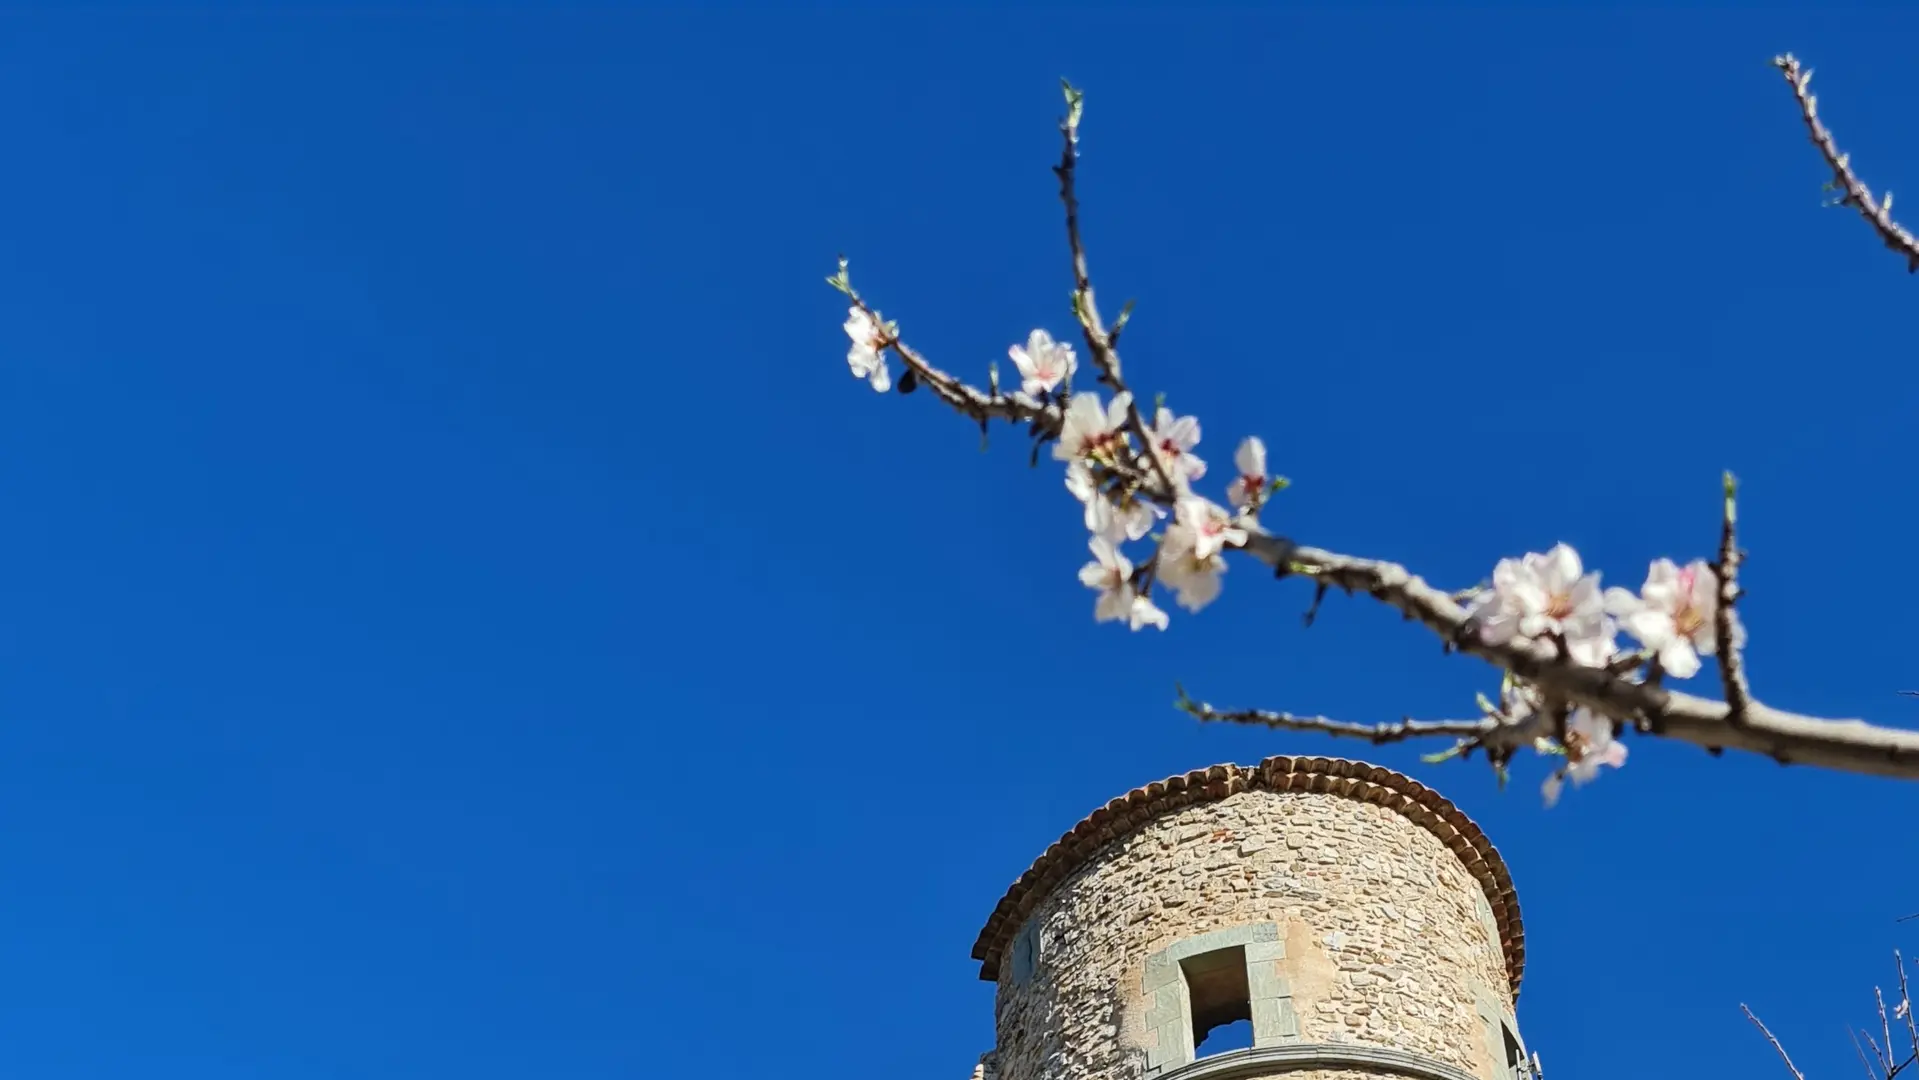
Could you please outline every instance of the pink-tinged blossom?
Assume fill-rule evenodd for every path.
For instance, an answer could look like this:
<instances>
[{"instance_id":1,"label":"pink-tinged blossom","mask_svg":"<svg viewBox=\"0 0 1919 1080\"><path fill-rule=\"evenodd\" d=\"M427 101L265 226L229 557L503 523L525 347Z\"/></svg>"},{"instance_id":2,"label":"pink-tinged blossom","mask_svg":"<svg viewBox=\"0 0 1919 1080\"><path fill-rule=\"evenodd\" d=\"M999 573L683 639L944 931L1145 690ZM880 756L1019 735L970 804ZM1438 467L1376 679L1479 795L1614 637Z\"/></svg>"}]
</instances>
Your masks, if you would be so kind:
<instances>
[{"instance_id":1,"label":"pink-tinged blossom","mask_svg":"<svg viewBox=\"0 0 1919 1080\"><path fill-rule=\"evenodd\" d=\"M1227 496L1229 504L1242 509L1254 507L1263 497L1268 481L1266 473L1266 450L1262 440L1255 436L1249 436L1241 442L1235 453L1234 460L1239 475L1228 485Z\"/></svg>"},{"instance_id":2,"label":"pink-tinged blossom","mask_svg":"<svg viewBox=\"0 0 1919 1080\"><path fill-rule=\"evenodd\" d=\"M849 308L849 317L843 327L852 342L847 358L852 374L858 378L866 379L876 392L885 392L891 388L891 380L884 357L883 346L886 339L885 331L873 317L858 307Z\"/></svg>"},{"instance_id":3,"label":"pink-tinged blossom","mask_svg":"<svg viewBox=\"0 0 1919 1080\"><path fill-rule=\"evenodd\" d=\"M1627 746L1615 737L1611 720L1582 707L1574 710L1568 719L1564 747L1568 761L1566 767L1548 778L1542 790L1547 806L1556 804L1564 780L1570 779L1576 787L1594 779L1603 766L1623 767L1628 757Z\"/></svg>"},{"instance_id":4,"label":"pink-tinged blossom","mask_svg":"<svg viewBox=\"0 0 1919 1080\"><path fill-rule=\"evenodd\" d=\"M1206 462L1191 452L1202 436L1198 419L1192 416L1176 417L1171 410L1162 407L1157 410L1154 422L1148 432L1148 442L1175 486L1182 488L1189 483L1203 477L1206 471Z\"/></svg>"},{"instance_id":5,"label":"pink-tinged blossom","mask_svg":"<svg viewBox=\"0 0 1919 1080\"><path fill-rule=\"evenodd\" d=\"M1700 656L1715 655L1718 647L1716 621L1719 584L1716 574L1704 560L1696 560L1682 568L1668 558L1653 560L1639 597L1617 587L1606 592L1607 608L1621 619L1625 629L1655 654L1663 671L1677 678L1691 677L1700 670ZM1733 649L1744 648L1745 632L1733 612Z\"/></svg>"},{"instance_id":6,"label":"pink-tinged blossom","mask_svg":"<svg viewBox=\"0 0 1919 1080\"><path fill-rule=\"evenodd\" d=\"M1185 495L1176 502L1175 515L1177 522L1191 532L1194 556L1202 561L1215 556L1226 547L1244 545L1249 537L1246 530L1233 524L1233 516L1223 508L1199 496Z\"/></svg>"},{"instance_id":7,"label":"pink-tinged blossom","mask_svg":"<svg viewBox=\"0 0 1919 1080\"><path fill-rule=\"evenodd\" d=\"M1197 612L1217 598L1221 590L1221 576L1228 568L1217 550L1202 557L1198 547L1199 537L1192 528L1184 524L1174 524L1167 528L1158 556L1157 575L1159 581L1175 592L1176 602L1188 611Z\"/></svg>"},{"instance_id":8,"label":"pink-tinged blossom","mask_svg":"<svg viewBox=\"0 0 1919 1080\"><path fill-rule=\"evenodd\" d=\"M1055 342L1046 330L1036 329L1031 332L1025 346L1015 344L1009 348L1009 356L1021 375L1023 392L1034 395L1051 392L1070 377L1076 369L1076 358L1073 348L1068 344Z\"/></svg>"},{"instance_id":9,"label":"pink-tinged blossom","mask_svg":"<svg viewBox=\"0 0 1919 1080\"><path fill-rule=\"evenodd\" d=\"M1053 449L1054 459L1063 461L1113 460L1115 446L1123 437L1121 432L1127 421L1132 400L1130 392L1118 393L1109 404L1102 408L1096 393L1086 392L1073 395L1063 419L1060 437Z\"/></svg>"},{"instance_id":10,"label":"pink-tinged blossom","mask_svg":"<svg viewBox=\"0 0 1919 1080\"><path fill-rule=\"evenodd\" d=\"M1494 569L1492 590L1476 599L1470 613L1478 625L1481 639L1491 645L1504 645L1516 638L1533 639L1548 635L1562 636L1573 661L1586 666L1601 666L1616 652L1614 621L1608 616L1597 573L1585 574L1577 552L1563 542L1545 553L1530 553L1520 559L1502 559Z\"/></svg>"}]
</instances>

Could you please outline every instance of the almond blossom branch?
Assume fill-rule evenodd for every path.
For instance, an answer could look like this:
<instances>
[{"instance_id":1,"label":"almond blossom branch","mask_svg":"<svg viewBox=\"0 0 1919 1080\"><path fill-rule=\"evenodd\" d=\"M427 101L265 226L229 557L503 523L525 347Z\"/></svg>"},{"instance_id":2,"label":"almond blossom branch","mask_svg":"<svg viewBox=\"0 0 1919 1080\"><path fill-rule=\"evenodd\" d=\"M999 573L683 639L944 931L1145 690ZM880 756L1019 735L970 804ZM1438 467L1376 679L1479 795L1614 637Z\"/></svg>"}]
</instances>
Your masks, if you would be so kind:
<instances>
[{"instance_id":1,"label":"almond blossom branch","mask_svg":"<svg viewBox=\"0 0 1919 1080\"><path fill-rule=\"evenodd\" d=\"M1786 712L1749 699L1743 724L1732 723L1728 704L1637 682L1602 668L1569 662L1547 641L1516 637L1500 645L1489 644L1472 627L1470 614L1445 591L1433 586L1401 565L1306 547L1284 537L1252 532L1241 550L1282 576L1293 574L1376 599L1434 632L1449 649L1474 655L1565 700L1634 725L1643 733L1668 737L1712 750L1733 749L1766 755L1783 764L1810 765L1869 775L1919 780L1919 732L1879 727L1858 719L1826 719Z\"/></svg>"},{"instance_id":2,"label":"almond blossom branch","mask_svg":"<svg viewBox=\"0 0 1919 1080\"><path fill-rule=\"evenodd\" d=\"M1022 378L1019 391L1002 394L996 375L983 391L935 367L858 295L847 279L845 262L828 282L849 298L849 370L881 393L891 388L884 357L891 352L907 364L898 389L907 393L920 383L984 430L992 419L1030 425L1038 446L1054 439L1053 457L1066 466L1065 486L1080 503L1094 560L1080 567L1080 582L1097 593L1095 620L1164 629L1169 617L1150 598L1156 585L1194 613L1217 598L1230 551L1251 557L1276 575L1312 579L1317 598L1330 588L1367 595L1434 632L1446 650L1474 655L1506 673L1498 709L1482 704L1485 720L1363 725L1281 712L1197 710L1202 719L1256 723L1380 741L1452 735L1457 753L1483 745L1497 767L1526 741L1566 759L1545 788L1549 802L1565 779L1578 783L1626 759L1622 729L1692 743L1716 755L1728 749L1861 774L1919 780L1919 732L1781 711L1750 696L1739 654L1745 634L1734 609L1739 563L1732 479L1728 475L1718 562L1653 560L1640 595L1600 587L1568 546L1499 562L1488 586L1457 593L1435 588L1400 564L1309 547L1263 528L1258 511L1287 482L1267 474L1265 446L1256 436L1240 442L1225 507L1196 494L1191 485L1206 474L1206 463L1191 452L1201 437L1197 419L1160 408L1149 429L1122 377L1111 334L1098 317L1081 240L1074 180L1081 99L1069 85L1059 177L1073 259L1075 311L1102 381L1115 392L1105 403L1094 390L1069 394L1074 352L1039 328L1008 351ZM1719 655L1727 700L1716 701L1667 689L1665 679L1691 677L1705 655ZM1122 545L1145 539L1169 512L1174 519L1155 540L1155 552L1137 570ZM1641 648L1622 651L1614 641L1615 628L1633 634Z\"/></svg>"},{"instance_id":3,"label":"almond blossom branch","mask_svg":"<svg viewBox=\"0 0 1919 1080\"><path fill-rule=\"evenodd\" d=\"M1128 393L1128 428L1140 439L1156 481L1169 500L1177 489L1152 445L1152 437L1145 424L1135 397L1130 395L1121 373L1121 361L1113 343L1120 326L1109 332L1099 315L1080 229L1076 181L1079 124L1083 113L1083 94L1062 79L1068 112L1061 124L1063 146L1060 162L1053 170L1059 181L1074 276L1073 307L1101 382L1117 394Z\"/></svg>"},{"instance_id":4,"label":"almond blossom branch","mask_svg":"<svg viewBox=\"0 0 1919 1080\"><path fill-rule=\"evenodd\" d=\"M1888 248L1903 255L1907 259L1909 273L1919 271L1919 238L1893 220L1891 215L1892 195L1888 191L1882 202L1875 199L1871 191L1851 168L1848 155L1840 151L1834 139L1817 114L1816 98L1808 89L1812 72L1789 53L1774 58L1774 64L1792 89L1811 139L1833 173L1832 187L1843 192L1839 203L1853 206L1881 238Z\"/></svg>"},{"instance_id":5,"label":"almond blossom branch","mask_svg":"<svg viewBox=\"0 0 1919 1080\"><path fill-rule=\"evenodd\" d=\"M882 322L877 312L847 284L841 290L847 293L855 311L864 316L871 329L865 343L875 354L891 351L901 359L919 382L924 384L950 407L982 424L994 419L1034 424L1037 432L1056 435L1062 423L1063 411L1057 404L1043 403L1023 390L1004 395L995 387L989 392L974 387L933 365ZM840 282L844 282L845 265L842 261ZM854 326L849 320L849 334Z\"/></svg>"},{"instance_id":6,"label":"almond blossom branch","mask_svg":"<svg viewBox=\"0 0 1919 1080\"><path fill-rule=\"evenodd\" d=\"M1744 557L1736 542L1736 480L1729 471L1723 477L1724 497L1722 528L1717 562L1713 568L1718 584L1718 601L1714 614L1715 632L1721 679L1730 722L1736 725L1744 723L1751 690L1744 669L1738 628L1735 623L1734 604L1742 592L1737 581L1737 574Z\"/></svg>"},{"instance_id":7,"label":"almond blossom branch","mask_svg":"<svg viewBox=\"0 0 1919 1080\"><path fill-rule=\"evenodd\" d=\"M1787 1068L1797 1080L1805 1080L1803 1073L1794 1065L1788 1054L1777 1038L1770 1031L1751 1011L1748 1007L1742 1004L1741 1009L1745 1015L1764 1035L1779 1055Z\"/></svg>"}]
</instances>

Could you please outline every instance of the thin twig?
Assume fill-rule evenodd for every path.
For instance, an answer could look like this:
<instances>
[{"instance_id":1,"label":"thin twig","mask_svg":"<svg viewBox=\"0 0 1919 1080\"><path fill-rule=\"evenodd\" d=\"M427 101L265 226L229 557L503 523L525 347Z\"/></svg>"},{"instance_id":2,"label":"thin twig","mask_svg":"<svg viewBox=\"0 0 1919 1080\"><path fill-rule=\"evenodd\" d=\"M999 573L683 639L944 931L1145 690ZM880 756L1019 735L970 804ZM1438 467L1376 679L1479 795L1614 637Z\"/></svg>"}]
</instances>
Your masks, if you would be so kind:
<instances>
[{"instance_id":1,"label":"thin twig","mask_svg":"<svg viewBox=\"0 0 1919 1080\"><path fill-rule=\"evenodd\" d=\"M1908 1061L1919 1059L1919 1019L1914 1016L1907 978L1902 955L1895 949L1895 960L1899 975L1901 1002L1900 1014L1906 1024L1913 1052Z\"/></svg>"},{"instance_id":2,"label":"thin twig","mask_svg":"<svg viewBox=\"0 0 1919 1080\"><path fill-rule=\"evenodd\" d=\"M1406 718L1396 723L1366 724L1332 719L1324 716L1301 716L1286 712L1250 709L1238 710L1219 710L1204 702L1188 702L1182 707L1201 721L1257 726L1280 730L1309 731L1366 739L1375 744L1395 743L1411 739L1438 736L1452 736L1478 740L1502 727L1498 719L1424 721Z\"/></svg>"},{"instance_id":3,"label":"thin twig","mask_svg":"<svg viewBox=\"0 0 1919 1080\"><path fill-rule=\"evenodd\" d=\"M1849 1035L1854 1043L1856 1051L1867 1073L1869 1080L1881 1080L1880 1072L1876 1070L1873 1061L1867 1057L1864 1046L1860 1041L1859 1034L1856 1030L1848 1028Z\"/></svg>"},{"instance_id":4,"label":"thin twig","mask_svg":"<svg viewBox=\"0 0 1919 1080\"><path fill-rule=\"evenodd\" d=\"M1745 1015L1765 1036L1779 1055L1787 1068L1797 1080L1805 1080L1803 1073L1794 1065L1786 1051L1779 1041L1743 1002L1740 1007Z\"/></svg>"},{"instance_id":5,"label":"thin twig","mask_svg":"<svg viewBox=\"0 0 1919 1080\"><path fill-rule=\"evenodd\" d=\"M1061 122L1062 156L1054 171L1059 181L1074 276L1074 309L1100 380L1116 395L1130 391L1122 376L1119 356L1098 312L1080 228L1076 181L1078 132L1083 106L1081 93L1063 82L1069 112ZM1151 436L1139 407L1137 395L1128 396L1128 426L1139 439L1154 476L1170 501L1178 492L1151 442Z\"/></svg>"},{"instance_id":6,"label":"thin twig","mask_svg":"<svg viewBox=\"0 0 1919 1080\"><path fill-rule=\"evenodd\" d=\"M1718 593L1715 614L1715 634L1719 669L1730 722L1736 726L1744 723L1751 694L1735 634L1737 626L1734 606L1741 593L1736 576L1745 554L1737 547L1736 528L1736 480L1731 472L1725 472L1723 479L1724 496L1722 530L1715 573Z\"/></svg>"},{"instance_id":7,"label":"thin twig","mask_svg":"<svg viewBox=\"0 0 1919 1080\"><path fill-rule=\"evenodd\" d=\"M1063 423L1063 411L1059 405L1040 401L1022 391L1004 393L981 390L938 368L901 338L888 338L883 346L894 352L914 373L920 381L951 407L978 422L997 420L1034 425L1036 433L1048 436L1057 435ZM849 295L853 305L877 322L880 314L855 293Z\"/></svg>"},{"instance_id":8,"label":"thin twig","mask_svg":"<svg viewBox=\"0 0 1919 1080\"><path fill-rule=\"evenodd\" d=\"M1919 271L1919 238L1891 218L1892 195L1889 191L1882 202L1875 199L1870 190L1851 168L1848 155L1839 150L1833 137L1818 116L1815 97L1808 89L1812 72L1789 53L1775 58L1774 64L1792 89L1811 140L1817 147L1834 175L1832 186L1843 192L1840 203L1852 205L1881 238L1885 245L1906 258L1909 272Z\"/></svg>"},{"instance_id":9,"label":"thin twig","mask_svg":"<svg viewBox=\"0 0 1919 1080\"><path fill-rule=\"evenodd\" d=\"M1882 1027L1882 1037L1884 1044L1884 1050L1882 1055L1888 1080L1897 1072L1897 1067L1891 1064L1890 1051L1891 1045L1889 1021L1886 1012L1883 993L1879 987L1874 988L1875 999Z\"/></svg>"}]
</instances>

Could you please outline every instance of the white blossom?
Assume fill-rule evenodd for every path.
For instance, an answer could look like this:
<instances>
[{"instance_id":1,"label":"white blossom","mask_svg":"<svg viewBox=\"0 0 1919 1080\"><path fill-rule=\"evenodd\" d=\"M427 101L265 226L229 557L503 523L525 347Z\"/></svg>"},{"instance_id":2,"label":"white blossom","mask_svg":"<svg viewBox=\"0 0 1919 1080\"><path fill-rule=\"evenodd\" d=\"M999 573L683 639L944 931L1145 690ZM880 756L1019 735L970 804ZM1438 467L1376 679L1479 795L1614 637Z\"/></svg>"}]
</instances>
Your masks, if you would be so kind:
<instances>
[{"instance_id":1,"label":"white blossom","mask_svg":"<svg viewBox=\"0 0 1919 1080\"><path fill-rule=\"evenodd\" d=\"M1156 605L1145 595L1136 595L1133 600L1129 618L1130 629L1136 631L1147 625L1151 625L1163 631L1167 628L1169 621L1167 614Z\"/></svg>"},{"instance_id":2,"label":"white blossom","mask_svg":"<svg viewBox=\"0 0 1919 1080\"><path fill-rule=\"evenodd\" d=\"M1606 611L1605 599L1599 588L1599 573L1584 574L1578 552L1562 542L1545 553L1530 553L1520 559L1502 559L1494 569L1492 590L1475 599L1470 613L1477 623L1482 640L1491 645L1504 645L1516 637L1530 639L1552 634L1563 637L1572 660L1586 666L1604 665L1615 653L1615 624Z\"/></svg>"},{"instance_id":3,"label":"white blossom","mask_svg":"<svg viewBox=\"0 0 1919 1080\"><path fill-rule=\"evenodd\" d=\"M1042 329L1033 329L1025 346L1015 344L1009 348L1009 356L1022 376L1022 391L1035 395L1053 391L1076 371L1076 356L1070 344L1054 342L1048 332Z\"/></svg>"},{"instance_id":4,"label":"white blossom","mask_svg":"<svg viewBox=\"0 0 1919 1080\"><path fill-rule=\"evenodd\" d=\"M1199 552L1199 535L1188 525L1175 523L1167 528L1158 556L1157 575L1159 581L1176 592L1175 601L1188 611L1197 612L1218 597L1222 585L1220 577L1228 568L1217 549L1203 557Z\"/></svg>"},{"instance_id":5,"label":"white blossom","mask_svg":"<svg viewBox=\"0 0 1919 1080\"><path fill-rule=\"evenodd\" d=\"M849 317L843 327L852 342L847 358L852 373L855 377L868 380L876 392L886 392L892 386L881 344L885 341L885 331L875 319L862 309L854 307L849 309Z\"/></svg>"},{"instance_id":6,"label":"white blossom","mask_svg":"<svg viewBox=\"0 0 1919 1080\"><path fill-rule=\"evenodd\" d=\"M1111 541L1101 536L1095 536L1088 541L1095 560L1084 565L1079 572L1080 581L1088 588L1099 591L1094 618L1099 622L1114 621L1128 617L1135 593L1131 581L1133 566L1123 553L1119 552Z\"/></svg>"},{"instance_id":7,"label":"white blossom","mask_svg":"<svg viewBox=\"0 0 1919 1080\"><path fill-rule=\"evenodd\" d=\"M1190 530L1195 557L1202 561L1218 554L1224 547L1244 545L1249 537L1246 530L1233 524L1233 516L1223 508L1202 497L1188 494L1180 498L1176 504L1175 515L1177 522Z\"/></svg>"},{"instance_id":8,"label":"white blossom","mask_svg":"<svg viewBox=\"0 0 1919 1080\"><path fill-rule=\"evenodd\" d=\"M1676 677L1687 678L1699 672L1701 656L1717 654L1716 616L1719 584L1716 574L1704 560L1696 560L1682 568L1668 558L1653 560L1639 597L1619 588L1606 590L1607 608L1620 618L1628 632L1656 654L1662 670ZM1745 633L1733 612L1733 649L1743 648Z\"/></svg>"},{"instance_id":9,"label":"white blossom","mask_svg":"<svg viewBox=\"0 0 1919 1080\"><path fill-rule=\"evenodd\" d=\"M1068 464L1065 484L1069 491L1083 504L1085 526L1089 532L1117 543L1121 540L1138 540L1149 532L1156 517L1164 517L1164 510L1137 499L1130 499L1122 506L1115 506L1113 498L1098 489L1091 470L1084 462L1075 461Z\"/></svg>"},{"instance_id":10,"label":"white blossom","mask_svg":"<svg viewBox=\"0 0 1919 1080\"><path fill-rule=\"evenodd\" d=\"M1256 436L1249 436L1242 441L1235 453L1234 460L1239 475L1228 485L1227 496L1228 502L1234 506L1243 509L1255 506L1263 496L1268 480L1266 473L1266 450L1262 440Z\"/></svg>"},{"instance_id":11,"label":"white blossom","mask_svg":"<svg viewBox=\"0 0 1919 1080\"><path fill-rule=\"evenodd\" d=\"M1130 392L1121 392L1103 409L1095 393L1086 392L1073 395L1063 420L1060 437L1053 450L1054 459L1068 462L1105 458L1111 460L1114 444L1123 437L1120 433L1127 421L1132 400Z\"/></svg>"},{"instance_id":12,"label":"white blossom","mask_svg":"<svg viewBox=\"0 0 1919 1080\"><path fill-rule=\"evenodd\" d=\"M1148 442L1175 486L1183 488L1189 483L1203 477L1206 471L1206 462L1191 452L1200 440L1201 430L1197 418L1192 416L1176 417L1171 410L1162 407L1157 410L1153 425L1148 430Z\"/></svg>"},{"instance_id":13,"label":"white blossom","mask_svg":"<svg viewBox=\"0 0 1919 1080\"><path fill-rule=\"evenodd\" d=\"M1133 631L1150 624L1164 630L1168 618L1147 598L1137 594L1132 583L1133 565L1109 539L1095 535L1088 543L1095 560L1084 565L1078 574L1083 585L1099 592L1095 607L1096 622L1127 621Z\"/></svg>"},{"instance_id":14,"label":"white blossom","mask_svg":"<svg viewBox=\"0 0 1919 1080\"><path fill-rule=\"evenodd\" d=\"M1623 767L1628 757L1627 746L1615 737L1611 720L1582 707L1574 709L1568 718L1564 746L1568 764L1548 778L1542 786L1542 793L1549 808L1556 803L1565 780L1569 779L1576 786L1586 783L1595 777L1602 766Z\"/></svg>"}]
</instances>

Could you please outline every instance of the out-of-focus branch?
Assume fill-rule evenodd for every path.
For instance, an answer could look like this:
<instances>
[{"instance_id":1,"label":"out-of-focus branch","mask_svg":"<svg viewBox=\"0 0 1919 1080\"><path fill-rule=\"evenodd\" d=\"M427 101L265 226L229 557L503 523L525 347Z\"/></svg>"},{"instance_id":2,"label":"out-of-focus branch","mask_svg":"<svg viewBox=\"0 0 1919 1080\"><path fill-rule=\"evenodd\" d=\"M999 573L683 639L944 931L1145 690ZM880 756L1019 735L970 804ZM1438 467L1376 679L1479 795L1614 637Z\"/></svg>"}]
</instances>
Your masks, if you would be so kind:
<instances>
[{"instance_id":1,"label":"out-of-focus branch","mask_svg":"<svg viewBox=\"0 0 1919 1080\"><path fill-rule=\"evenodd\" d=\"M1808 91L1812 72L1789 53L1775 58L1774 63L1792 90L1811 139L1833 173L1832 186L1841 192L1840 203L1854 207L1880 237L1887 247L1905 257L1909 272L1919 271L1919 238L1893 220L1891 214L1892 196L1889 191L1882 200L1877 199L1852 168L1848 155L1840 151L1831 133L1818 116L1815 96Z\"/></svg>"},{"instance_id":2,"label":"out-of-focus branch","mask_svg":"<svg viewBox=\"0 0 1919 1080\"><path fill-rule=\"evenodd\" d=\"M1919 1021L1913 1016L1913 1006L1902 955L1895 950L1894 958L1899 977L1899 993L1896 1005L1890 1015L1903 1021L1913 1050L1902 1057L1895 1057L1890 1020L1883 991L1875 987L1874 994L1880 1029L1877 1035L1866 1029L1849 1029L1869 1080L1894 1080L1919 1062ZM1741 1004L1741 1010L1766 1038L1796 1080L1805 1080L1803 1073L1796 1067L1781 1043L1747 1006ZM1871 1055L1866 1054L1866 1047L1871 1047Z\"/></svg>"},{"instance_id":3,"label":"out-of-focus branch","mask_svg":"<svg viewBox=\"0 0 1919 1080\"><path fill-rule=\"evenodd\" d=\"M1741 1009L1745 1015L1762 1033L1766 1037L1796 1080L1805 1080L1803 1073L1794 1065L1789 1055L1779 1041L1770 1031L1751 1011L1748 1007L1742 1004Z\"/></svg>"},{"instance_id":4,"label":"out-of-focus branch","mask_svg":"<svg viewBox=\"0 0 1919 1080\"><path fill-rule=\"evenodd\" d=\"M1722 528L1717 561L1713 568L1717 581L1717 601L1714 614L1717 657L1729 720L1734 725L1744 724L1750 697L1750 691L1736 634L1734 605L1741 593L1736 576L1745 556L1736 543L1736 479L1728 472L1723 476L1724 494Z\"/></svg>"}]
</instances>

